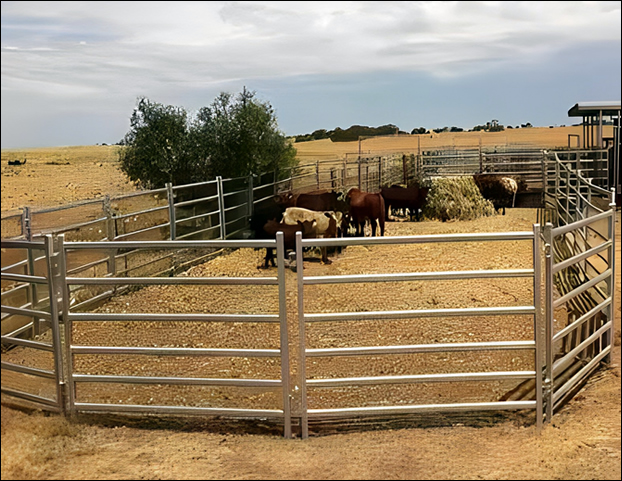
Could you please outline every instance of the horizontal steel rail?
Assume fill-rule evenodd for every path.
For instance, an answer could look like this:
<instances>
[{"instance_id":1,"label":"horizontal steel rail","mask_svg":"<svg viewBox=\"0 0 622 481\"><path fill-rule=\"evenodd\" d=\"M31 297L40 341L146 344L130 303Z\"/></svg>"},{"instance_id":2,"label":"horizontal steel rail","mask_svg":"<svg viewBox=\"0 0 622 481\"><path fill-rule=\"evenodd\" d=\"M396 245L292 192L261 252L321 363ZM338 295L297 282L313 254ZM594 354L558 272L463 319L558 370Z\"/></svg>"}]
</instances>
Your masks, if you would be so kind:
<instances>
[{"instance_id":1,"label":"horizontal steel rail","mask_svg":"<svg viewBox=\"0 0 622 481\"><path fill-rule=\"evenodd\" d=\"M177 277L173 278L167 277L108 277L104 278L98 277L81 278L73 277L67 277L67 284L72 285L278 285L278 277Z\"/></svg>"},{"instance_id":2,"label":"horizontal steel rail","mask_svg":"<svg viewBox=\"0 0 622 481\"><path fill-rule=\"evenodd\" d=\"M118 355L122 354L127 355L154 355L159 356L163 355L176 356L201 356L224 357L280 357L280 350L276 349L242 349L220 348L190 348L124 347L96 346L81 346L71 345L71 351L75 354L96 354L101 355L105 354Z\"/></svg>"},{"instance_id":3,"label":"horizontal steel rail","mask_svg":"<svg viewBox=\"0 0 622 481\"><path fill-rule=\"evenodd\" d=\"M572 331L579 327L599 312L602 312L606 307L610 306L612 302L612 298L608 296L604 301L600 303L589 311L581 316L561 330L554 334L553 341L558 341L564 337Z\"/></svg>"},{"instance_id":4,"label":"horizontal steel rail","mask_svg":"<svg viewBox=\"0 0 622 481\"><path fill-rule=\"evenodd\" d=\"M309 313L303 315L306 322L334 321L369 320L388 320L418 318L445 317L456 317L504 315L531 315L535 314L535 308L532 306L511 306L507 307L479 308L459 308L437 309L406 310L396 311L369 311L353 312L331 313Z\"/></svg>"},{"instance_id":5,"label":"horizontal steel rail","mask_svg":"<svg viewBox=\"0 0 622 481\"><path fill-rule=\"evenodd\" d=\"M399 384L426 382L485 381L490 381L514 379L534 379L537 371L507 371L505 372L475 372L455 373L433 374L409 375L364 377L317 379L307 379L306 383L310 387L326 387L362 385Z\"/></svg>"},{"instance_id":6,"label":"horizontal steel rail","mask_svg":"<svg viewBox=\"0 0 622 481\"><path fill-rule=\"evenodd\" d=\"M338 284L345 283L390 282L411 281L438 280L453 280L476 279L503 278L520 278L533 276L533 269L508 269L506 270L486 270L423 272L409 273L379 274L351 275L329 276L309 276L304 278L304 285Z\"/></svg>"},{"instance_id":7,"label":"horizontal steel rail","mask_svg":"<svg viewBox=\"0 0 622 481\"><path fill-rule=\"evenodd\" d=\"M586 282L577 287L561 297L555 300L553 304L555 308L556 308L572 299L573 299L582 293L602 282L610 278L612 273L612 269L607 269L606 271Z\"/></svg>"},{"instance_id":8,"label":"horizontal steel rail","mask_svg":"<svg viewBox=\"0 0 622 481\"><path fill-rule=\"evenodd\" d=\"M238 240L234 241L216 240L186 241L123 241L101 242L65 242L66 248L71 249L168 249L175 250L191 248L257 248L276 247L276 240Z\"/></svg>"},{"instance_id":9,"label":"horizontal steel rail","mask_svg":"<svg viewBox=\"0 0 622 481\"><path fill-rule=\"evenodd\" d=\"M25 275L21 274L5 273L0 274L3 281L8 281L23 282L37 284L45 284L48 282L47 278L40 276Z\"/></svg>"},{"instance_id":10,"label":"horizontal steel rail","mask_svg":"<svg viewBox=\"0 0 622 481\"><path fill-rule=\"evenodd\" d=\"M2 335L1 338L2 343L10 344L49 352L54 352L54 345L26 339L17 338L5 335Z\"/></svg>"},{"instance_id":11,"label":"horizontal steel rail","mask_svg":"<svg viewBox=\"0 0 622 481\"><path fill-rule=\"evenodd\" d=\"M72 380L78 382L104 383L143 384L190 385L226 386L245 387L280 387L283 383L279 380L252 379L226 378L204 378L182 377L133 376L109 375L110 376L100 375L72 374Z\"/></svg>"},{"instance_id":12,"label":"horizontal steel rail","mask_svg":"<svg viewBox=\"0 0 622 481\"><path fill-rule=\"evenodd\" d=\"M599 245L585 251L553 265L553 274L554 274L564 269L574 265L605 250L610 248L614 245L612 239L604 242Z\"/></svg>"},{"instance_id":13,"label":"horizontal steel rail","mask_svg":"<svg viewBox=\"0 0 622 481\"><path fill-rule=\"evenodd\" d=\"M612 211L606 211L595 215L579 221L552 229L552 233L553 237L556 237L571 231L576 230L589 225L600 220L606 219L612 217Z\"/></svg>"},{"instance_id":14,"label":"horizontal steel rail","mask_svg":"<svg viewBox=\"0 0 622 481\"><path fill-rule=\"evenodd\" d=\"M139 405L117 404L103 404L76 402L74 406L82 412L110 412L159 414L182 415L208 415L215 416L269 418L284 418L283 410L253 409L212 408L206 407L163 406L161 405Z\"/></svg>"},{"instance_id":15,"label":"horizontal steel rail","mask_svg":"<svg viewBox=\"0 0 622 481\"><path fill-rule=\"evenodd\" d=\"M61 409L58 405L58 401L53 399L45 398L45 397L19 391L4 387L2 387L1 392L4 394L31 402L43 405L49 410L53 412L61 412Z\"/></svg>"},{"instance_id":16,"label":"horizontal steel rail","mask_svg":"<svg viewBox=\"0 0 622 481\"><path fill-rule=\"evenodd\" d=\"M279 322L279 316L267 314L192 314L188 313L182 314L164 314L156 313L152 314L142 313L120 313L116 314L108 313L77 313L73 312L68 314L69 318L74 321L151 321L155 322L170 321L197 322L205 322L203 321L215 322Z\"/></svg>"},{"instance_id":17,"label":"horizontal steel rail","mask_svg":"<svg viewBox=\"0 0 622 481\"><path fill-rule=\"evenodd\" d=\"M45 319L51 319L51 315L49 312L33 309L19 308L10 306L2 305L1 308L2 312L4 312L16 315L21 315L40 318Z\"/></svg>"},{"instance_id":18,"label":"horizontal steel rail","mask_svg":"<svg viewBox=\"0 0 622 481\"><path fill-rule=\"evenodd\" d=\"M211 196L200 198L190 200L176 203L175 202L174 207L184 207L197 204L197 203L215 200L219 197L217 194Z\"/></svg>"},{"instance_id":19,"label":"horizontal steel rail","mask_svg":"<svg viewBox=\"0 0 622 481\"><path fill-rule=\"evenodd\" d=\"M168 209L167 205L159 206L143 210L133 212L124 214L115 214L113 217L114 220L122 220L128 218L135 217L139 215L151 213L159 211L163 211ZM109 218L105 217L98 220L106 220Z\"/></svg>"},{"instance_id":20,"label":"horizontal steel rail","mask_svg":"<svg viewBox=\"0 0 622 481\"><path fill-rule=\"evenodd\" d=\"M562 357L556 360L553 365L553 372L555 373L563 368L567 367L570 363L567 361L571 360L591 344L596 341L606 332L611 328L612 323L609 321L584 340L573 349L567 353Z\"/></svg>"},{"instance_id":21,"label":"horizontal steel rail","mask_svg":"<svg viewBox=\"0 0 622 481\"><path fill-rule=\"evenodd\" d=\"M532 339L531 341L502 341L470 343L442 343L413 345L391 346L359 347L337 348L312 348L306 350L307 357L331 357L340 356L383 355L414 354L419 353L480 351L489 350L512 350L535 349L535 343Z\"/></svg>"},{"instance_id":22,"label":"horizontal steel rail","mask_svg":"<svg viewBox=\"0 0 622 481\"><path fill-rule=\"evenodd\" d=\"M562 386L556 389L553 395L553 402L555 404L569 391L573 388L592 371L596 368L601 361L611 353L611 345L609 345L593 358Z\"/></svg>"},{"instance_id":23,"label":"horizontal steel rail","mask_svg":"<svg viewBox=\"0 0 622 481\"><path fill-rule=\"evenodd\" d=\"M1 368L9 371L50 379L56 379L56 375L54 371L47 370L43 369L20 365L3 361L1 363Z\"/></svg>"},{"instance_id":24,"label":"horizontal steel rail","mask_svg":"<svg viewBox=\"0 0 622 481\"><path fill-rule=\"evenodd\" d=\"M535 409L536 405L536 401L503 401L499 402L465 403L430 404L422 405L376 406L360 408L308 409L308 417L317 418L351 416L363 416L373 414L389 415L394 414L423 413L448 412L465 412L478 411L501 410L514 410Z\"/></svg>"},{"instance_id":25,"label":"horizontal steel rail","mask_svg":"<svg viewBox=\"0 0 622 481\"><path fill-rule=\"evenodd\" d=\"M436 243L453 242L479 242L500 241L533 240L535 234L531 231L527 231L523 232L517 231L516 232L496 233L486 233L452 234L448 235L440 234L409 236L392 236L337 238L308 238L302 239L302 247L326 247L330 246L371 245L408 244Z\"/></svg>"}]
</instances>

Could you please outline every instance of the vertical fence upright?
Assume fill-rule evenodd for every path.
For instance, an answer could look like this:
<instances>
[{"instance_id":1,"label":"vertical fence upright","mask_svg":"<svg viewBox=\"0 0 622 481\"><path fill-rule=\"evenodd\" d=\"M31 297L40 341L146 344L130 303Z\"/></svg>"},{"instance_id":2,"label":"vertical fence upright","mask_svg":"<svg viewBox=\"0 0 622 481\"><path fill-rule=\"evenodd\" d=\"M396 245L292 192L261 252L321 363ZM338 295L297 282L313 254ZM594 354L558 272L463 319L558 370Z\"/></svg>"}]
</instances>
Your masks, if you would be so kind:
<instances>
[{"instance_id":1,"label":"vertical fence upright","mask_svg":"<svg viewBox=\"0 0 622 481\"><path fill-rule=\"evenodd\" d=\"M284 437L288 438L292 438L291 415L290 380L289 345L287 311L287 307L285 266L281 259L285 258L284 235L281 231L276 234L278 269L278 285L279 307L280 333L281 367L282 393L284 421Z\"/></svg>"},{"instance_id":2,"label":"vertical fence upright","mask_svg":"<svg viewBox=\"0 0 622 481\"><path fill-rule=\"evenodd\" d=\"M60 318L58 306L59 295L66 297L62 293L62 283L60 277L61 260L57 249L55 253L54 240L51 235L47 235L44 239L46 259L48 274L49 302L50 308L51 324L54 361L56 374L56 382L57 402L62 412L66 414L66 402L64 389L66 377L65 366L63 359L59 318Z\"/></svg>"},{"instance_id":3,"label":"vertical fence upright","mask_svg":"<svg viewBox=\"0 0 622 481\"><path fill-rule=\"evenodd\" d=\"M304 439L308 438L308 424L306 374L306 335L304 313L304 276L303 263L302 232L296 232L296 260L297 282L297 293L298 315L299 339L298 381L300 384L300 415L301 437Z\"/></svg>"},{"instance_id":4,"label":"vertical fence upright","mask_svg":"<svg viewBox=\"0 0 622 481\"><path fill-rule=\"evenodd\" d=\"M541 293L542 273L541 266L542 262L541 257L541 238L542 230L540 224L534 224L534 237L532 246L533 278L533 295L535 311L534 316L534 332L535 352L534 354L535 374L536 418L536 426L538 433L542 429L543 421L543 407L542 384L543 369L542 354L542 330Z\"/></svg>"},{"instance_id":5,"label":"vertical fence upright","mask_svg":"<svg viewBox=\"0 0 622 481\"><path fill-rule=\"evenodd\" d=\"M170 240L175 240L177 236L176 235L176 219L175 206L174 193L172 183L166 183L167 195L168 205L170 232Z\"/></svg>"},{"instance_id":6,"label":"vertical fence upright","mask_svg":"<svg viewBox=\"0 0 622 481\"><path fill-rule=\"evenodd\" d=\"M219 210L220 235L220 239L226 239L225 209L224 196L222 179L221 175L216 178L217 182L218 208Z\"/></svg>"},{"instance_id":7,"label":"vertical fence upright","mask_svg":"<svg viewBox=\"0 0 622 481\"><path fill-rule=\"evenodd\" d=\"M545 367L544 393L546 408L546 421L550 422L552 418L553 408L553 345L554 323L553 290L553 245L552 232L553 226L551 223L547 223L544 228L545 268Z\"/></svg>"}]
</instances>

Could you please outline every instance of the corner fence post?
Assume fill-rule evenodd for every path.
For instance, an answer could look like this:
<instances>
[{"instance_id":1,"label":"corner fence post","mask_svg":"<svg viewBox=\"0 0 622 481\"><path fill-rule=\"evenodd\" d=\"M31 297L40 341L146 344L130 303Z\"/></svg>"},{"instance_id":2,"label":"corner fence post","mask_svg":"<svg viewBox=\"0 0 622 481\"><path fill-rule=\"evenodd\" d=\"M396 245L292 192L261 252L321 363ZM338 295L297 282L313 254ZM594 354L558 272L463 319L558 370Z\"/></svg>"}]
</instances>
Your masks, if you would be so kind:
<instances>
[{"instance_id":1,"label":"corner fence post","mask_svg":"<svg viewBox=\"0 0 622 481\"><path fill-rule=\"evenodd\" d=\"M534 318L534 331L535 353L534 358L536 378L535 380L536 412L536 428L538 433L540 433L543 425L543 395L542 384L543 373L542 350L542 336L543 332L542 319L542 308L541 285L542 280L541 261L541 226L538 224L534 224L533 229L534 235L532 247L533 254L532 255L534 275L533 286L533 299L535 311Z\"/></svg>"},{"instance_id":2,"label":"corner fence post","mask_svg":"<svg viewBox=\"0 0 622 481\"><path fill-rule=\"evenodd\" d=\"M224 197L222 180L222 176L217 176L216 180L217 180L218 209L219 210L220 238L224 240L226 237L225 214Z\"/></svg>"},{"instance_id":3,"label":"corner fence post","mask_svg":"<svg viewBox=\"0 0 622 481\"><path fill-rule=\"evenodd\" d=\"M544 390L546 409L546 421L551 422L553 413L553 357L554 316L553 291L553 241L552 230L553 226L551 223L547 223L544 228L545 256L545 358L546 372L544 384Z\"/></svg>"},{"instance_id":4,"label":"corner fence post","mask_svg":"<svg viewBox=\"0 0 622 481\"><path fill-rule=\"evenodd\" d=\"M58 306L59 292L61 286L59 284L60 262L59 258L61 246L56 252L52 235L49 234L44 237L45 253L48 276L48 290L49 296L53 351L55 374L57 403L63 414L67 414L67 408L65 386L66 375L64 368L60 330L60 315Z\"/></svg>"},{"instance_id":5,"label":"corner fence post","mask_svg":"<svg viewBox=\"0 0 622 481\"><path fill-rule=\"evenodd\" d=\"M616 272L616 236L615 232L616 216L616 204L615 200L616 192L615 188L611 188L612 196L611 202L609 205L611 214L608 225L608 235L611 241L609 261L611 272L609 279L607 281L608 293L611 298L610 304L608 308L609 319L611 326L609 331L607 343L610 348L609 354L604 359L607 363L611 362L611 350L613 349L616 302L616 290L615 286Z\"/></svg>"},{"instance_id":6,"label":"corner fence post","mask_svg":"<svg viewBox=\"0 0 622 481\"><path fill-rule=\"evenodd\" d=\"M167 194L169 217L170 240L176 240L176 222L175 205L173 188L172 183L166 183Z\"/></svg>"}]
</instances>

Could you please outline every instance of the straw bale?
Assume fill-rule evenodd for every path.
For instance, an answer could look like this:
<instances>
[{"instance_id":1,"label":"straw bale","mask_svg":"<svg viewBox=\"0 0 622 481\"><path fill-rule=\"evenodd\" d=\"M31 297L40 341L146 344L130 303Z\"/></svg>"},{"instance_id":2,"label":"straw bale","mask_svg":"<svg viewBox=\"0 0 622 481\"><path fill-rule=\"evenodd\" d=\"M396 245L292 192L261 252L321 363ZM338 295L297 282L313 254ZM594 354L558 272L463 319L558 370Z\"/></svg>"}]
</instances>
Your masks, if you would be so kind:
<instances>
[{"instance_id":1,"label":"straw bale","mask_svg":"<svg viewBox=\"0 0 622 481\"><path fill-rule=\"evenodd\" d=\"M496 215L493 203L483 197L471 176L443 178L432 179L431 186L427 199L427 204L424 210L424 215L429 218L445 221L450 220L473 220L482 217Z\"/></svg>"}]
</instances>

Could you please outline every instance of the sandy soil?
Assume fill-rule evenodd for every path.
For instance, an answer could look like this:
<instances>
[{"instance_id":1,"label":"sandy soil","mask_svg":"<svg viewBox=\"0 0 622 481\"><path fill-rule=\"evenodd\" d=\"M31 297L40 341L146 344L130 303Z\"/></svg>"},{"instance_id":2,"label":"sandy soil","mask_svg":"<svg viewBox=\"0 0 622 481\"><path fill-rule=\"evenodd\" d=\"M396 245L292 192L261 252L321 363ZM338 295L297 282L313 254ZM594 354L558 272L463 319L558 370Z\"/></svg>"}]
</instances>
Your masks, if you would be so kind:
<instances>
[{"instance_id":1,"label":"sandy soil","mask_svg":"<svg viewBox=\"0 0 622 481\"><path fill-rule=\"evenodd\" d=\"M620 312L618 307L617 338L612 364L599 370L539 435L530 416L432 416L381 425L344 426L340 429L312 429L310 439L283 440L280 430L255 424L234 426L193 420L179 423L83 417L71 422L55 415L16 410L6 405L2 405L2 479L434 479L618 479L620 472ZM533 222L533 211L514 209L507 215L471 222L442 223L433 221L414 223L389 223L386 235L402 235L409 232L444 232L501 231L505 225L511 230L523 230ZM191 275L212 275L230 273L243 276L256 271L263 253L259 251L237 252L195 268ZM162 288L147 288L107 304L106 309L111 311L147 302L153 312L159 311L158 303L174 303L179 296ZM311 261L305 264L311 274L331 269L336 272L355 271L370 259L369 253L349 247L327 267ZM488 262L498 268L522 255L518 246L509 246L489 255ZM418 303L434 303L436 307L450 307L459 291L436 290L436 297L420 296ZM412 259L407 263L417 270L429 270L429 263L439 263L436 256L419 252L419 264ZM494 295L519 304L530 290L518 288L510 292L494 291ZM87 371L116 368L101 359L88 361L81 367ZM448 264L471 257L475 252L447 252L442 254ZM183 297L191 300L192 309L204 311L207 307L188 292ZM389 257L381 257L382 269L389 267ZM482 296L481 292L471 289L472 297ZM405 333L393 329L387 336ZM218 332L214 331L211 339L220 339ZM394 262L394 269L401 270L400 262ZM134 339L140 336L132 329Z\"/></svg>"},{"instance_id":2,"label":"sandy soil","mask_svg":"<svg viewBox=\"0 0 622 481\"><path fill-rule=\"evenodd\" d=\"M313 429L309 439L284 440L281 430L257 424L237 425L208 423L195 420L180 422L83 417L73 420L36 411L17 410L2 397L1 434L2 438L1 479L619 479L621 470L620 341L620 223L618 214L616 237L617 280L616 339L611 363L599 370L538 434L530 416L434 416L384 424L342 426L341 430ZM471 223L453 222L390 223L387 227L387 234L526 230L534 221L533 211L515 209L506 215ZM195 268L195 274L226 273L233 268L237 275L267 275L256 270L263 253L258 251L221 257L210 263ZM369 263L370 255L359 248L347 248L329 267L312 262L304 264L312 272L342 271ZM133 294L131 301L119 299L110 303L108 309L119 309L124 302L174 303L180 297L165 289L144 289ZM432 296L398 297L397 303L418 302L414 309L431 302L436 307L452 307L455 292L445 289ZM501 268L516 255L523 259L521 252L511 246L504 251L495 253L478 251L476 246L462 254L484 258L495 268ZM414 270L446 269L439 254L429 251L427 256L407 259ZM519 291L493 288L496 300L520 304L530 290ZM402 271L405 263L393 254L392 265L387 257L381 258L382 267ZM84 370L114 368L102 360L91 360ZM14 192L3 171L2 203L4 212L6 192ZM207 308L188 292L186 297L198 311ZM468 302L487 301L480 293L466 293ZM452 265L461 254L444 252L448 265ZM34 171L30 180L42 182ZM83 178L79 183L88 185L88 178ZM315 300L311 292L309 308Z\"/></svg>"}]
</instances>

